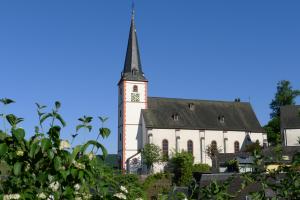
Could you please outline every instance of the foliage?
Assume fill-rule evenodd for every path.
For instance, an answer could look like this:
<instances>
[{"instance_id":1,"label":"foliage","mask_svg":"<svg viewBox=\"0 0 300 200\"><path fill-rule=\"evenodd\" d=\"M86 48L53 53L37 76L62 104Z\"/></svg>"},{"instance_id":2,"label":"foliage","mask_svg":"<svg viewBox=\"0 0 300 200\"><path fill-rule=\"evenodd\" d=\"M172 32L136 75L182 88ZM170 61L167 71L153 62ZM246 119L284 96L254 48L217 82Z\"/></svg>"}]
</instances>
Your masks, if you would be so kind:
<instances>
[{"instance_id":1,"label":"foliage","mask_svg":"<svg viewBox=\"0 0 300 200\"><path fill-rule=\"evenodd\" d=\"M243 151L247 152L251 152L251 153L255 151L261 151L262 150L262 146L261 148L259 141L257 139L256 142L246 145L245 150Z\"/></svg>"},{"instance_id":2,"label":"foliage","mask_svg":"<svg viewBox=\"0 0 300 200\"><path fill-rule=\"evenodd\" d=\"M94 157L86 153L87 148L91 145L101 149L104 157L107 153L106 150L102 144L92 140L83 145L78 145L71 150L68 141L61 139L61 127L54 124L57 119L63 127L66 124L58 112L61 105L59 102L55 102L55 107L51 113L39 113L39 119L41 127L45 119L51 119L51 124L47 133L40 132L36 131L35 135L28 140L25 139L25 130L17 126L24 119L16 117L12 114L7 115L3 120L7 120L11 127L9 132L5 132L1 131L0 144L0 153L1 163L5 163L8 168L8 177L0 183L4 186L1 189L2 198L14 194L19 195L21 199L34 199L40 197L47 197L52 196L56 199L68 199L78 197L87 198L90 194L90 187L94 182ZM6 105L11 101L6 100L1 101ZM39 111L42 107L38 104Z\"/></svg>"},{"instance_id":3,"label":"foliage","mask_svg":"<svg viewBox=\"0 0 300 200\"><path fill-rule=\"evenodd\" d=\"M272 109L272 113L270 114L271 118L276 117L280 117L280 108L281 106L290 105L295 105L295 100L300 94L300 90L294 90L292 87L290 82L286 80L281 80L283 81L278 82L277 87L277 91L274 98L270 104L270 108Z\"/></svg>"},{"instance_id":4,"label":"foliage","mask_svg":"<svg viewBox=\"0 0 300 200\"><path fill-rule=\"evenodd\" d=\"M153 168L153 164L159 162L161 158L160 153L160 147L154 144L146 144L142 150L141 152L142 158L147 167L148 170Z\"/></svg>"},{"instance_id":5,"label":"foliage","mask_svg":"<svg viewBox=\"0 0 300 200\"><path fill-rule=\"evenodd\" d=\"M266 131L268 136L268 140L271 145L276 145L280 143L280 108L281 106L290 105L295 105L295 100L300 94L300 90L294 90L292 87L290 82L286 80L282 80L277 83L277 90L274 98L270 104L270 107L272 111L270 115L271 119L269 123L264 127Z\"/></svg>"},{"instance_id":6,"label":"foliage","mask_svg":"<svg viewBox=\"0 0 300 200\"><path fill-rule=\"evenodd\" d=\"M157 181L161 180L162 179L168 179L172 176L168 173L154 173L156 174L149 175L145 180L143 183L143 187L144 189L148 189L151 185Z\"/></svg>"},{"instance_id":7,"label":"foliage","mask_svg":"<svg viewBox=\"0 0 300 200\"><path fill-rule=\"evenodd\" d=\"M237 160L233 159L234 160L230 160L225 163L225 164L227 168L227 172L237 172L238 174L239 170L239 164Z\"/></svg>"},{"instance_id":8,"label":"foliage","mask_svg":"<svg viewBox=\"0 0 300 200\"><path fill-rule=\"evenodd\" d=\"M207 164L199 163L198 164L194 164L193 167L193 172L209 172L211 171L211 167Z\"/></svg>"},{"instance_id":9,"label":"foliage","mask_svg":"<svg viewBox=\"0 0 300 200\"><path fill-rule=\"evenodd\" d=\"M194 158L193 155L187 152L184 151L180 153L177 153L171 158L170 162L172 170L172 171L174 174L173 181L175 184L179 186L183 186L188 185L191 181L193 177L192 175L193 169Z\"/></svg>"},{"instance_id":10,"label":"foliage","mask_svg":"<svg viewBox=\"0 0 300 200\"><path fill-rule=\"evenodd\" d=\"M216 145L212 143L211 144L207 146L205 151L207 156L211 159L212 163L212 169L213 171L217 171L217 169L216 169L218 165L218 154L223 150Z\"/></svg>"},{"instance_id":11,"label":"foliage","mask_svg":"<svg viewBox=\"0 0 300 200\"><path fill-rule=\"evenodd\" d=\"M265 131L267 134L268 142L273 146L280 144L281 139L280 130L280 117L273 117L268 123L268 124L263 127Z\"/></svg>"}]
</instances>

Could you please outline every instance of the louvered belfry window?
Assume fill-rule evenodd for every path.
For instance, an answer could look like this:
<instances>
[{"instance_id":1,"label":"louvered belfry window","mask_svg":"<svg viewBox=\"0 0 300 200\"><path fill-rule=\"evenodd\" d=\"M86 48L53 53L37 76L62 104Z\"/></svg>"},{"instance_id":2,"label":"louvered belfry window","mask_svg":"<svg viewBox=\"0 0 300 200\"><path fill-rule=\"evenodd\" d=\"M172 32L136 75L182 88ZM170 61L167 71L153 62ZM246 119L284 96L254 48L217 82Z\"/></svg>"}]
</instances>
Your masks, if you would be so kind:
<instances>
[{"instance_id":1,"label":"louvered belfry window","mask_svg":"<svg viewBox=\"0 0 300 200\"><path fill-rule=\"evenodd\" d=\"M138 92L138 87L139 86L135 85L133 87L133 92Z\"/></svg>"}]
</instances>

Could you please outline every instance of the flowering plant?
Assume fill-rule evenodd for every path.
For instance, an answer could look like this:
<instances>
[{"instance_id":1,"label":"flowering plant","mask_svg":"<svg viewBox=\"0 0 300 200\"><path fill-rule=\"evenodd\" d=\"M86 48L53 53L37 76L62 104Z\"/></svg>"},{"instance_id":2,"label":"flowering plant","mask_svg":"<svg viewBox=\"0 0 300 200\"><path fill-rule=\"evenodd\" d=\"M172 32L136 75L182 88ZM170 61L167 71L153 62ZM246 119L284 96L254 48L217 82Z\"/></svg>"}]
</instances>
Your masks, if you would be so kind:
<instances>
[{"instance_id":1,"label":"flowering plant","mask_svg":"<svg viewBox=\"0 0 300 200\"><path fill-rule=\"evenodd\" d=\"M41 112L45 107L37 104L37 110L39 117L39 127L36 127L34 135L27 140L25 137L25 130L19 127L19 123L24 120L12 114L1 113L1 117L3 118L4 130L0 130L0 155L1 163L4 163L8 169L8 174L1 177L0 188L0 199L89 199L91 196L91 189L95 182L95 166L96 160L93 151L86 153L90 145L92 148L101 149L103 159L107 153L104 146L96 140L91 140L83 145L79 145L71 149L70 143L66 140L61 140L61 130L66 124L58 112L61 105L59 102L55 102L55 106L51 113L47 113ZM47 120L51 120L50 127L45 134L43 123ZM0 99L4 106L15 102L9 99ZM85 126L77 126L76 131L87 126L90 131L91 127L87 124L92 120L89 117L89 122L85 122ZM107 128L105 138L111 132ZM99 135L103 132L103 126L100 130ZM8 121L10 128L5 127Z\"/></svg>"}]
</instances>

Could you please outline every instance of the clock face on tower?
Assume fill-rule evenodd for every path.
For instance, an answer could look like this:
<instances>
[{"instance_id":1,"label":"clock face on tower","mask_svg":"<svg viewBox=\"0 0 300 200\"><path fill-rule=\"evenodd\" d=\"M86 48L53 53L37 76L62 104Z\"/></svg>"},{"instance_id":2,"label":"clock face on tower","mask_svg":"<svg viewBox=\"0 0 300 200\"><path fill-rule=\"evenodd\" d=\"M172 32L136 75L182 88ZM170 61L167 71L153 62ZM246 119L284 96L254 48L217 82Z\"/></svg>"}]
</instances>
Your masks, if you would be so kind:
<instances>
[{"instance_id":1,"label":"clock face on tower","mask_svg":"<svg viewBox=\"0 0 300 200\"><path fill-rule=\"evenodd\" d=\"M140 97L139 93L131 93L131 101L134 102L139 102L140 101Z\"/></svg>"}]
</instances>

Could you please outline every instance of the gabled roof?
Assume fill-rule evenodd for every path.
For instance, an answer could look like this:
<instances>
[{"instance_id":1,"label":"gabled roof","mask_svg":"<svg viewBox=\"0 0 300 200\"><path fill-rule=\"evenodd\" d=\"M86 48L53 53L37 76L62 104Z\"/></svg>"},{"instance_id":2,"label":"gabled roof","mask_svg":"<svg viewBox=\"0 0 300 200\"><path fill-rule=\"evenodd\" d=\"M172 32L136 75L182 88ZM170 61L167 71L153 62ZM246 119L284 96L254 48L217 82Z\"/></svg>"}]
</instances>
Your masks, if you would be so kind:
<instances>
[{"instance_id":1,"label":"gabled roof","mask_svg":"<svg viewBox=\"0 0 300 200\"><path fill-rule=\"evenodd\" d=\"M134 10L131 18L131 22L129 36L125 60L124 67L122 74L121 80L143 81L146 81L146 78L144 76L142 69L141 61L140 56L138 43L136 30L135 26L134 15Z\"/></svg>"},{"instance_id":2,"label":"gabled roof","mask_svg":"<svg viewBox=\"0 0 300 200\"><path fill-rule=\"evenodd\" d=\"M289 106L284 106L280 108L280 112L281 126L282 129L290 129L294 128L296 129L300 128L300 105L287 105Z\"/></svg>"},{"instance_id":3,"label":"gabled roof","mask_svg":"<svg viewBox=\"0 0 300 200\"><path fill-rule=\"evenodd\" d=\"M201 100L181 99L170 98L148 97L148 109L142 110L142 112L147 128L176 129L208 130L223 130L228 131L230 130L256 132L261 132L263 131L250 104L245 102L236 102L214 101ZM174 120L174 115L178 115L178 120Z\"/></svg>"}]
</instances>

